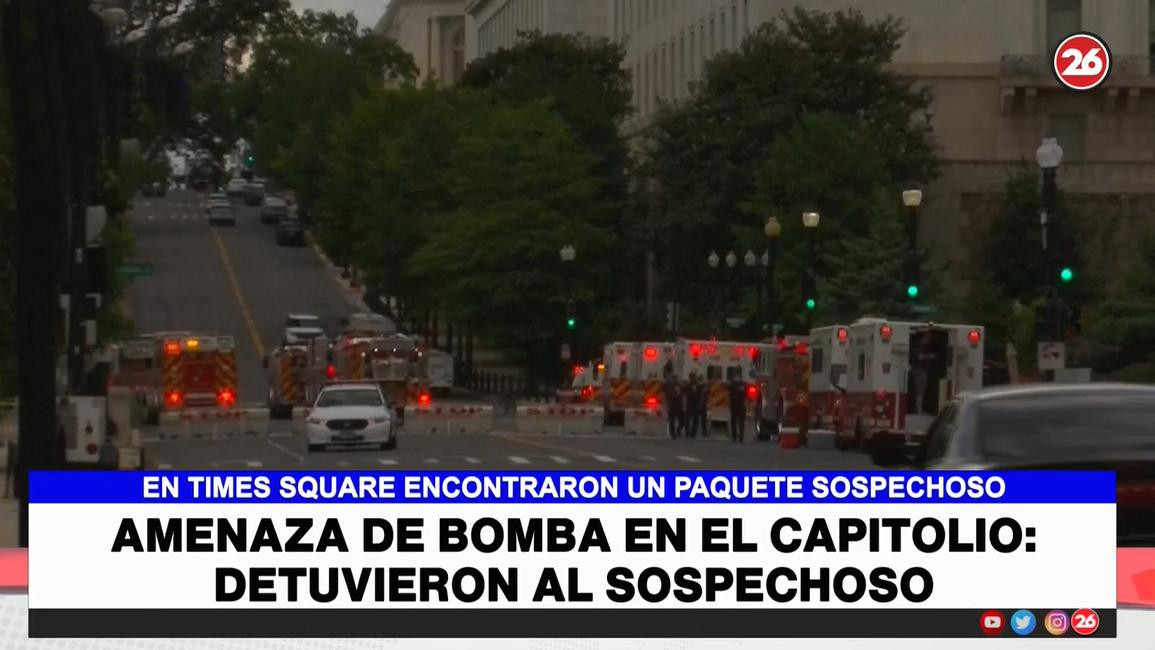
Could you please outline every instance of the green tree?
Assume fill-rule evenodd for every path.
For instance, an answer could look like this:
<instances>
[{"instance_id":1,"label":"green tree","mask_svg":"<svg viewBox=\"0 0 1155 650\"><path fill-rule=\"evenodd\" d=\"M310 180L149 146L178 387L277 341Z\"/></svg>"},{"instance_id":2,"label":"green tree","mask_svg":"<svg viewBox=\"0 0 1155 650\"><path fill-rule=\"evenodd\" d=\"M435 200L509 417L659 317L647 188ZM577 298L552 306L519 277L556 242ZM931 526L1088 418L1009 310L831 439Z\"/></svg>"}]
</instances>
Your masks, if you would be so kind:
<instances>
[{"instance_id":1,"label":"green tree","mask_svg":"<svg viewBox=\"0 0 1155 650\"><path fill-rule=\"evenodd\" d=\"M1120 346L1120 359L1127 364L1155 361L1155 231L1148 231L1140 241L1139 254L1139 263L1132 268L1117 289L1093 310L1088 327L1094 336L1105 343Z\"/></svg>"},{"instance_id":2,"label":"green tree","mask_svg":"<svg viewBox=\"0 0 1155 650\"><path fill-rule=\"evenodd\" d=\"M14 208L12 129L7 79L0 73L0 398L11 396L15 391L15 351L14 329L15 325L15 270L16 246L13 222L15 217Z\"/></svg>"}]
</instances>

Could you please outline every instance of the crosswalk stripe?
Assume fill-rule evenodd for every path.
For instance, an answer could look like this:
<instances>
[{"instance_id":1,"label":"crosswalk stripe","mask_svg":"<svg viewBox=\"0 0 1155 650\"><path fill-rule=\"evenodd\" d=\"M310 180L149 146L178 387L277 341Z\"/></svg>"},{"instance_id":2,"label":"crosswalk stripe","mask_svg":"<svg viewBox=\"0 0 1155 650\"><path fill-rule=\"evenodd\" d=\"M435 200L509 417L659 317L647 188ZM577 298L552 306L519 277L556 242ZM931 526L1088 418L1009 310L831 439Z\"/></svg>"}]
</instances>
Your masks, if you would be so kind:
<instances>
[{"instance_id":1,"label":"crosswalk stripe","mask_svg":"<svg viewBox=\"0 0 1155 650\"><path fill-rule=\"evenodd\" d=\"M680 455L676 457L688 463L698 463L701 461L695 457L683 455Z\"/></svg>"},{"instance_id":2,"label":"crosswalk stripe","mask_svg":"<svg viewBox=\"0 0 1155 650\"><path fill-rule=\"evenodd\" d=\"M478 464L481 462L478 458L466 456L465 459L468 463L474 464Z\"/></svg>"},{"instance_id":3,"label":"crosswalk stripe","mask_svg":"<svg viewBox=\"0 0 1155 650\"><path fill-rule=\"evenodd\" d=\"M519 456L509 456L511 461L516 464L529 464L529 460L523 457Z\"/></svg>"},{"instance_id":4,"label":"crosswalk stripe","mask_svg":"<svg viewBox=\"0 0 1155 650\"><path fill-rule=\"evenodd\" d=\"M172 469L172 465L165 463L161 463L157 464L157 469L162 470L170 470Z\"/></svg>"},{"instance_id":5,"label":"crosswalk stripe","mask_svg":"<svg viewBox=\"0 0 1155 650\"><path fill-rule=\"evenodd\" d=\"M550 456L551 460L552 460L559 464L568 464L570 461L566 458L562 456Z\"/></svg>"},{"instance_id":6,"label":"crosswalk stripe","mask_svg":"<svg viewBox=\"0 0 1155 650\"><path fill-rule=\"evenodd\" d=\"M245 462L246 466L252 468L259 468L263 466L263 462L256 460L249 460Z\"/></svg>"},{"instance_id":7,"label":"crosswalk stripe","mask_svg":"<svg viewBox=\"0 0 1155 650\"><path fill-rule=\"evenodd\" d=\"M640 457L642 458L640 459L650 462L657 462L657 458L647 455L645 455Z\"/></svg>"},{"instance_id":8,"label":"crosswalk stripe","mask_svg":"<svg viewBox=\"0 0 1155 650\"><path fill-rule=\"evenodd\" d=\"M603 463L611 463L616 462L614 458L609 456L595 454L591 456L597 460Z\"/></svg>"},{"instance_id":9,"label":"crosswalk stripe","mask_svg":"<svg viewBox=\"0 0 1155 650\"><path fill-rule=\"evenodd\" d=\"M390 458L379 458L378 463L384 466L395 466L398 464L397 460Z\"/></svg>"},{"instance_id":10,"label":"crosswalk stripe","mask_svg":"<svg viewBox=\"0 0 1155 650\"><path fill-rule=\"evenodd\" d=\"M340 460L335 463L339 467L349 467L350 465L349 461Z\"/></svg>"},{"instance_id":11,"label":"crosswalk stripe","mask_svg":"<svg viewBox=\"0 0 1155 650\"><path fill-rule=\"evenodd\" d=\"M147 215L147 220L151 221L155 219L155 216L150 214L151 215Z\"/></svg>"},{"instance_id":12,"label":"crosswalk stripe","mask_svg":"<svg viewBox=\"0 0 1155 650\"><path fill-rule=\"evenodd\" d=\"M439 459L430 457L431 458L426 458L425 461L428 464L438 464L440 463Z\"/></svg>"}]
</instances>

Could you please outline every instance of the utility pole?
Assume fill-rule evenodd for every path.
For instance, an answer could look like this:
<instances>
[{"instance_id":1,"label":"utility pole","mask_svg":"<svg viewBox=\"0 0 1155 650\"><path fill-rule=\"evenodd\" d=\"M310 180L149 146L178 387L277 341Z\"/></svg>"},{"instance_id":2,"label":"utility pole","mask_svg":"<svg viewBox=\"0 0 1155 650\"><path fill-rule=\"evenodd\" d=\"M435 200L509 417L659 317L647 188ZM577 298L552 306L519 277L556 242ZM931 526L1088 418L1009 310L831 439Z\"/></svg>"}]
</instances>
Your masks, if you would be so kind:
<instances>
[{"instance_id":1,"label":"utility pole","mask_svg":"<svg viewBox=\"0 0 1155 650\"><path fill-rule=\"evenodd\" d=\"M28 473L32 470L56 469L64 464L63 438L58 435L56 393L57 339L62 272L67 258L62 244L67 241L68 187L67 147L60 82L62 75L60 34L64 33L65 3L39 0L4 0L2 17L12 119L15 161L16 314L17 383L19 396L18 449L16 464L16 492L20 500L19 544L28 546Z\"/></svg>"}]
</instances>

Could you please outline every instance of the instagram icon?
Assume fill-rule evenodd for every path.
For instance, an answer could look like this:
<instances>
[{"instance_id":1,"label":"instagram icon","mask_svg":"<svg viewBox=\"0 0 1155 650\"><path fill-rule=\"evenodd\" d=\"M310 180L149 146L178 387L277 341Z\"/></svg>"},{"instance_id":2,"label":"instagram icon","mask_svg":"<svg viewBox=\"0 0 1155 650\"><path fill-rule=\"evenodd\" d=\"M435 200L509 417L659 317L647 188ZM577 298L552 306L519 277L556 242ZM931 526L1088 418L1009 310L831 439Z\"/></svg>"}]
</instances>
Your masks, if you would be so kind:
<instances>
[{"instance_id":1,"label":"instagram icon","mask_svg":"<svg viewBox=\"0 0 1155 650\"><path fill-rule=\"evenodd\" d=\"M1069 624L1069 619L1067 613L1061 610L1053 610L1046 614L1044 621L1045 628L1052 636L1062 636L1068 630Z\"/></svg>"}]
</instances>

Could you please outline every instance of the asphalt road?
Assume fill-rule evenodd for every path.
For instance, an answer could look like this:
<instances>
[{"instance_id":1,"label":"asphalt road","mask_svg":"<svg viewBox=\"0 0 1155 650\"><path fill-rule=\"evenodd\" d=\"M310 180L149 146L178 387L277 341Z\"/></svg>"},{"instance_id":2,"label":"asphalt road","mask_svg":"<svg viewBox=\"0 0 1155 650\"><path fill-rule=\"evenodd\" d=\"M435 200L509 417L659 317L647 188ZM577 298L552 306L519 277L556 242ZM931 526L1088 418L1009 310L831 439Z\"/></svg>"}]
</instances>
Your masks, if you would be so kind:
<instances>
[{"instance_id":1,"label":"asphalt road","mask_svg":"<svg viewBox=\"0 0 1155 650\"><path fill-rule=\"evenodd\" d=\"M245 206L238 200L233 201L237 212L237 227L209 227L201 208L202 195L189 191L171 191L166 198L138 199L131 217L137 260L154 264L154 275L135 279L131 292L130 308L137 332L190 329L230 334L236 337L239 387L238 403L265 403L267 384L261 362L262 356L278 344L285 316L293 312L314 313L331 325L355 310L312 247L297 248L276 246L273 226L260 224L258 208Z\"/></svg>"},{"instance_id":2,"label":"asphalt road","mask_svg":"<svg viewBox=\"0 0 1155 650\"><path fill-rule=\"evenodd\" d=\"M786 450L766 442L731 443L722 439L676 440L611 435L551 436L505 433L462 435L401 435L397 449L389 451L363 448L338 449L309 453L303 435L286 432L267 436L242 436L220 440L152 440L147 444L146 467L160 469L231 470L256 469L427 469L520 470L769 469L871 469L870 459L862 453L812 449Z\"/></svg>"}]
</instances>

